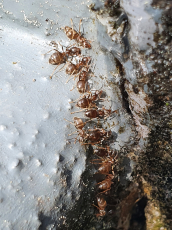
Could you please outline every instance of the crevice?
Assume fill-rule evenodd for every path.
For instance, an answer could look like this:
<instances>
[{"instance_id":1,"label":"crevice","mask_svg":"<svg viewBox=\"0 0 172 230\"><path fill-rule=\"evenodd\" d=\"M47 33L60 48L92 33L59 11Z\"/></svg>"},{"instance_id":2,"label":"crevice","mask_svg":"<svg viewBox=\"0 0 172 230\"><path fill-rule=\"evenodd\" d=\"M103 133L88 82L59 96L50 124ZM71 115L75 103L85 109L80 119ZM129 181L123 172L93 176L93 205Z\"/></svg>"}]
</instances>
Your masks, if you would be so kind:
<instances>
[{"instance_id":1,"label":"crevice","mask_svg":"<svg viewBox=\"0 0 172 230\"><path fill-rule=\"evenodd\" d=\"M135 205L133 208L132 212L132 216L131 217L129 230L146 230L146 221L145 212L145 208L147 204L148 200L146 196L143 196Z\"/></svg>"},{"instance_id":2,"label":"crevice","mask_svg":"<svg viewBox=\"0 0 172 230\"><path fill-rule=\"evenodd\" d=\"M128 114L132 115L132 113L129 106L128 94L125 89L125 85L126 79L124 78L122 79L121 80L119 87L121 91L122 99L122 105L126 110Z\"/></svg>"},{"instance_id":3,"label":"crevice","mask_svg":"<svg viewBox=\"0 0 172 230\"><path fill-rule=\"evenodd\" d=\"M125 71L123 66L120 61L116 58L113 59L115 59L116 67L117 70L119 75L121 76L121 80L119 86L121 92L122 98L122 106L126 109L127 113L131 115L132 114L129 106L128 95L127 91L125 89L125 85L126 79L124 78L125 74Z\"/></svg>"},{"instance_id":4,"label":"crevice","mask_svg":"<svg viewBox=\"0 0 172 230\"><path fill-rule=\"evenodd\" d=\"M39 220L41 223L41 224L38 229L39 230L43 230L47 229L48 226L52 224L54 224L54 220L49 216L44 215L42 212L39 214Z\"/></svg>"}]
</instances>

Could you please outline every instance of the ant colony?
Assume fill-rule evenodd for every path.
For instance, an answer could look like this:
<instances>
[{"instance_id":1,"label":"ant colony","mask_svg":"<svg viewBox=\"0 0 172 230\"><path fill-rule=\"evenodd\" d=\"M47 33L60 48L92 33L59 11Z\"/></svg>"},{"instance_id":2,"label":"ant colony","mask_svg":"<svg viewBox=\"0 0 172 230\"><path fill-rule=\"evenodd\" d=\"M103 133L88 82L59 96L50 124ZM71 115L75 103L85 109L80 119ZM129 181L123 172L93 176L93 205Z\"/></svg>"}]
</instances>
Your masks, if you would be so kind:
<instances>
[{"instance_id":1,"label":"ant colony","mask_svg":"<svg viewBox=\"0 0 172 230\"><path fill-rule=\"evenodd\" d=\"M102 128L99 128L101 119L105 120L114 113L118 112L110 109L105 109L104 106L100 108L98 106L99 101L103 101L105 99L101 97L104 91L100 90L97 90L91 93L88 82L88 76L92 75L90 67L91 59L92 58L81 55L81 49L75 46L72 47L66 48L65 52L60 52L57 50L51 55L49 59L49 63L53 65L57 65L50 78L52 78L55 71L59 65L66 63L66 75L74 75L74 81L77 77L76 87L78 91L82 96L78 100L70 102L75 104L80 110L71 113L71 114L83 112L86 119L82 119L77 117L73 117L73 122L64 119L75 126L77 135L79 136L75 139L75 144L77 140L81 145L91 145L93 149L94 155L98 157L91 162L91 163L99 166L97 172L102 179L97 185L98 194L96 195L96 199L97 205L93 204L98 210L97 217L102 217L106 215L106 208L108 205L106 199L106 197L111 189L115 175L114 171L117 164L117 156L116 152L109 147L109 141L112 136L111 130L106 130ZM75 40L80 47L84 48L91 49L91 42L84 37L80 32L80 27L82 20L80 20L79 28L79 32L73 29L73 23L71 18L72 27L65 26L64 31L66 35L70 40ZM74 57L78 57L78 63L74 65L71 61ZM94 124L92 129L88 128L86 124L91 124L94 119Z\"/></svg>"}]
</instances>

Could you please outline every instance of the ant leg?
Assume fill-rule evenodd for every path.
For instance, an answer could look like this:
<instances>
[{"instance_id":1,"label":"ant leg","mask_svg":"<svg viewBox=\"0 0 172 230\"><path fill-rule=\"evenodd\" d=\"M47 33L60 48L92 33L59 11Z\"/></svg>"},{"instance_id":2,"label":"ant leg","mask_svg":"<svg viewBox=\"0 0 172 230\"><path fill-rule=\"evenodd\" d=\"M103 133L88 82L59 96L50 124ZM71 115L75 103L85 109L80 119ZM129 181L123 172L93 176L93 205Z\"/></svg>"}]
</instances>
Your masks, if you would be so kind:
<instances>
[{"instance_id":1,"label":"ant leg","mask_svg":"<svg viewBox=\"0 0 172 230\"><path fill-rule=\"evenodd\" d=\"M73 78L75 77L70 75L69 75L68 80L67 78L66 85L72 77Z\"/></svg>"},{"instance_id":2,"label":"ant leg","mask_svg":"<svg viewBox=\"0 0 172 230\"><path fill-rule=\"evenodd\" d=\"M75 124L71 122L64 118L64 120L70 123L71 124L75 125Z\"/></svg>"},{"instance_id":3,"label":"ant leg","mask_svg":"<svg viewBox=\"0 0 172 230\"><path fill-rule=\"evenodd\" d=\"M103 164L103 161L101 163L99 163L101 159L94 159L92 161L90 161L92 164L101 164L102 165ZM96 162L96 161L99 161L99 162ZM95 161L95 162L94 162Z\"/></svg>"},{"instance_id":4,"label":"ant leg","mask_svg":"<svg viewBox=\"0 0 172 230\"><path fill-rule=\"evenodd\" d=\"M69 102L70 103L76 102L83 98L85 96L81 97L80 98L73 101Z\"/></svg>"},{"instance_id":5,"label":"ant leg","mask_svg":"<svg viewBox=\"0 0 172 230\"><path fill-rule=\"evenodd\" d=\"M77 138L75 138L75 140L74 144L76 144ZM79 141L79 140L78 139L78 141Z\"/></svg>"},{"instance_id":6,"label":"ant leg","mask_svg":"<svg viewBox=\"0 0 172 230\"><path fill-rule=\"evenodd\" d=\"M94 206L98 209L100 210L101 209L97 206L93 204L92 205Z\"/></svg>"},{"instance_id":7,"label":"ant leg","mask_svg":"<svg viewBox=\"0 0 172 230\"><path fill-rule=\"evenodd\" d=\"M43 55L45 55L54 50L57 51L59 50L53 49L44 54L40 54Z\"/></svg>"},{"instance_id":8,"label":"ant leg","mask_svg":"<svg viewBox=\"0 0 172 230\"><path fill-rule=\"evenodd\" d=\"M71 19L72 31L72 39L70 40L73 40L74 34L73 24L73 20L71 18L70 21Z\"/></svg>"},{"instance_id":9,"label":"ant leg","mask_svg":"<svg viewBox=\"0 0 172 230\"><path fill-rule=\"evenodd\" d=\"M67 135L70 136L78 132L79 131L75 131L72 133Z\"/></svg>"},{"instance_id":10,"label":"ant leg","mask_svg":"<svg viewBox=\"0 0 172 230\"><path fill-rule=\"evenodd\" d=\"M67 48L69 48L77 45L77 43L75 43L71 45L66 47Z\"/></svg>"},{"instance_id":11,"label":"ant leg","mask_svg":"<svg viewBox=\"0 0 172 230\"><path fill-rule=\"evenodd\" d=\"M54 73L60 64L59 65L58 64L52 73L50 77L51 80L53 78L51 77L55 74Z\"/></svg>"},{"instance_id":12,"label":"ant leg","mask_svg":"<svg viewBox=\"0 0 172 230\"><path fill-rule=\"evenodd\" d=\"M94 145L92 146L96 146L94 147L101 149L105 149L106 151L107 148L102 147Z\"/></svg>"},{"instance_id":13,"label":"ant leg","mask_svg":"<svg viewBox=\"0 0 172 230\"><path fill-rule=\"evenodd\" d=\"M68 63L67 61L67 63L58 71L62 71L64 68Z\"/></svg>"},{"instance_id":14,"label":"ant leg","mask_svg":"<svg viewBox=\"0 0 172 230\"><path fill-rule=\"evenodd\" d=\"M93 143L83 143L80 145L91 145L100 143L100 140L99 142Z\"/></svg>"},{"instance_id":15,"label":"ant leg","mask_svg":"<svg viewBox=\"0 0 172 230\"><path fill-rule=\"evenodd\" d=\"M107 189L104 191L97 194L98 195L106 192L110 190L110 189L111 188ZM101 183L101 182L100 181L100 183Z\"/></svg>"},{"instance_id":16,"label":"ant leg","mask_svg":"<svg viewBox=\"0 0 172 230\"><path fill-rule=\"evenodd\" d=\"M71 114L78 113L86 110L88 108L85 108L79 111L71 112Z\"/></svg>"},{"instance_id":17,"label":"ant leg","mask_svg":"<svg viewBox=\"0 0 172 230\"><path fill-rule=\"evenodd\" d=\"M71 90L69 91L73 91L76 87L76 83Z\"/></svg>"},{"instance_id":18,"label":"ant leg","mask_svg":"<svg viewBox=\"0 0 172 230\"><path fill-rule=\"evenodd\" d=\"M82 21L82 19L80 19L79 28L79 36L80 34L80 29Z\"/></svg>"}]
</instances>

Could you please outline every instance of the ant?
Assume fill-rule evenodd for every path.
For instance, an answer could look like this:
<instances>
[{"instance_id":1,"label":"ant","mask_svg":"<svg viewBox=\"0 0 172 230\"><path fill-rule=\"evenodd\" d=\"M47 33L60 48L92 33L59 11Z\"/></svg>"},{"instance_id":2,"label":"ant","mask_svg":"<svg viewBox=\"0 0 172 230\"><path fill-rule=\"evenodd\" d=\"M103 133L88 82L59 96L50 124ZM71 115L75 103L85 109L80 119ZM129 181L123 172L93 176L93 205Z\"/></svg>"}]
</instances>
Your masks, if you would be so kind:
<instances>
[{"instance_id":1,"label":"ant","mask_svg":"<svg viewBox=\"0 0 172 230\"><path fill-rule=\"evenodd\" d=\"M72 63L68 64L67 68L66 69L66 74L71 75L79 73L83 67L87 67L90 63L91 59L90 57L83 57L79 62L78 64L74 64Z\"/></svg>"},{"instance_id":2,"label":"ant","mask_svg":"<svg viewBox=\"0 0 172 230\"><path fill-rule=\"evenodd\" d=\"M109 173L111 170L113 174L113 168L117 155L115 157L109 156L105 159L94 159L93 162L94 164L98 164L102 165L98 168L98 173L102 174L106 174L109 175ZM98 162L102 161L101 162L101 163Z\"/></svg>"},{"instance_id":3,"label":"ant","mask_svg":"<svg viewBox=\"0 0 172 230\"><path fill-rule=\"evenodd\" d=\"M95 152L93 153L102 158L104 157L107 157L108 155L108 150L104 148L98 148L100 149L96 149L92 150Z\"/></svg>"},{"instance_id":4,"label":"ant","mask_svg":"<svg viewBox=\"0 0 172 230\"><path fill-rule=\"evenodd\" d=\"M98 206L94 205L94 204L91 205L95 206L98 210L99 208L99 213L96 214L97 217L101 217L99 216L103 217L106 213L105 209L107 205L107 204L106 200L102 197L98 196L97 198L97 202Z\"/></svg>"},{"instance_id":5,"label":"ant","mask_svg":"<svg viewBox=\"0 0 172 230\"><path fill-rule=\"evenodd\" d=\"M109 146L106 147L108 148L99 147L97 146L98 149L94 149L94 154L95 154L101 158L107 157L108 155L108 157L113 155L114 153L114 151L110 150Z\"/></svg>"},{"instance_id":6,"label":"ant","mask_svg":"<svg viewBox=\"0 0 172 230\"><path fill-rule=\"evenodd\" d=\"M79 132L80 140L79 140L84 146L84 144L89 145L87 144L93 144L100 143L100 142L105 140L109 138L111 135L111 131L106 131L103 129L95 129L91 130L87 130L90 132L85 132L84 130L80 131ZM88 143L82 143L84 142L88 142L86 141L91 141L91 143L90 142Z\"/></svg>"},{"instance_id":7,"label":"ant","mask_svg":"<svg viewBox=\"0 0 172 230\"><path fill-rule=\"evenodd\" d=\"M78 79L78 80L76 84L73 88L72 91L76 86L78 91L80 93L85 93L89 88L88 80L88 76L89 70L87 68L84 70L82 69L79 73L78 77L77 75ZM76 77L77 76L73 77L76 78Z\"/></svg>"},{"instance_id":8,"label":"ant","mask_svg":"<svg viewBox=\"0 0 172 230\"><path fill-rule=\"evenodd\" d=\"M65 52L59 52L57 49L56 52L51 55L49 59L49 63L53 65L59 65L65 63L68 59L70 57L79 56L81 54L81 50L77 47L73 47L71 48L67 48Z\"/></svg>"},{"instance_id":9,"label":"ant","mask_svg":"<svg viewBox=\"0 0 172 230\"><path fill-rule=\"evenodd\" d=\"M87 89L87 85L88 85L87 81L81 80L78 81L76 87L77 85L77 89L79 93L85 93Z\"/></svg>"},{"instance_id":10,"label":"ant","mask_svg":"<svg viewBox=\"0 0 172 230\"><path fill-rule=\"evenodd\" d=\"M90 93L86 95L85 95L79 100L78 101L76 105L76 106L84 109L87 108L93 107L97 107L93 101L95 101L99 100L103 91L101 89L100 91L96 90L94 94ZM77 112L73 112L71 114L75 113ZM74 101L70 103L76 102Z\"/></svg>"},{"instance_id":11,"label":"ant","mask_svg":"<svg viewBox=\"0 0 172 230\"><path fill-rule=\"evenodd\" d=\"M72 124L77 128L75 129L82 130L84 126L85 126L87 122L88 122L90 121L82 122L84 121L80 118L75 117L73 118L74 122L74 123L71 122L64 118L64 120L65 120L71 124Z\"/></svg>"},{"instance_id":12,"label":"ant","mask_svg":"<svg viewBox=\"0 0 172 230\"><path fill-rule=\"evenodd\" d=\"M97 162L93 164L100 164L102 165L98 168L98 172L97 173L103 174L107 174L107 176L112 169L112 165L111 162L109 162L105 160L100 163ZM100 159L96 159L94 160L98 160Z\"/></svg>"},{"instance_id":13,"label":"ant","mask_svg":"<svg viewBox=\"0 0 172 230\"><path fill-rule=\"evenodd\" d=\"M96 118L101 118L99 119L103 118L105 119L109 117L112 113L116 113L118 111L116 110L112 111L111 109L105 109L103 106L102 109L97 109L99 110L93 109L92 109L85 111L85 116L91 119Z\"/></svg>"},{"instance_id":14,"label":"ant","mask_svg":"<svg viewBox=\"0 0 172 230\"><path fill-rule=\"evenodd\" d=\"M73 28L73 22L71 18L71 20L72 28L68 26L65 27L64 30L67 36L70 40L74 40L73 39L77 41L79 44L81 46L85 48L91 49L91 45L89 41L81 35L80 30L80 26L82 22L82 18L80 21L79 26L79 33L75 30Z\"/></svg>"},{"instance_id":15,"label":"ant","mask_svg":"<svg viewBox=\"0 0 172 230\"><path fill-rule=\"evenodd\" d=\"M113 182L112 181L113 177L114 179L114 175L110 174L109 173L106 177L106 179L99 183L98 184L99 186L97 187L101 190L105 190L104 191L100 193L104 193L112 188L111 187L111 186Z\"/></svg>"},{"instance_id":16,"label":"ant","mask_svg":"<svg viewBox=\"0 0 172 230\"><path fill-rule=\"evenodd\" d=\"M88 78L87 80L88 75L88 71L82 70L84 71L81 71L78 77L79 77L79 79L77 83L77 89L79 93L85 93L87 89L88 83L87 82Z\"/></svg>"}]
</instances>

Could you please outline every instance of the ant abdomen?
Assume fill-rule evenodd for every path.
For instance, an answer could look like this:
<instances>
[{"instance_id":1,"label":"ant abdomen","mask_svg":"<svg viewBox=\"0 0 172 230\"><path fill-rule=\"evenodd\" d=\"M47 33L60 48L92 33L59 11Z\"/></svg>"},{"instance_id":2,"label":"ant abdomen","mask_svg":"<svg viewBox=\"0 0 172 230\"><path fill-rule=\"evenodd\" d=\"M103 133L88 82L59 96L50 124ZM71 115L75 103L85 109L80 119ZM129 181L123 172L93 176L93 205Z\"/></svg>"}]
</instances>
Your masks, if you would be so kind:
<instances>
[{"instance_id":1,"label":"ant abdomen","mask_svg":"<svg viewBox=\"0 0 172 230\"><path fill-rule=\"evenodd\" d=\"M81 80L80 79L77 83L77 88L80 93L85 93L86 89L86 86L85 81Z\"/></svg>"},{"instance_id":2,"label":"ant abdomen","mask_svg":"<svg viewBox=\"0 0 172 230\"><path fill-rule=\"evenodd\" d=\"M62 64L66 62L66 59L64 55L62 55L64 54L59 52L59 51L57 51L51 55L49 59L49 63L53 65L57 65Z\"/></svg>"},{"instance_id":3,"label":"ant abdomen","mask_svg":"<svg viewBox=\"0 0 172 230\"><path fill-rule=\"evenodd\" d=\"M101 182L100 183L98 187L100 190L106 190L110 188L111 187L111 183L113 183L109 180L105 180Z\"/></svg>"},{"instance_id":4,"label":"ant abdomen","mask_svg":"<svg viewBox=\"0 0 172 230\"><path fill-rule=\"evenodd\" d=\"M79 100L76 106L80 107L81 108L88 108L90 103L89 99L85 98L83 98Z\"/></svg>"},{"instance_id":5,"label":"ant abdomen","mask_svg":"<svg viewBox=\"0 0 172 230\"><path fill-rule=\"evenodd\" d=\"M94 154L95 154L100 157L106 157L108 155L108 151L105 149L94 149Z\"/></svg>"},{"instance_id":6,"label":"ant abdomen","mask_svg":"<svg viewBox=\"0 0 172 230\"><path fill-rule=\"evenodd\" d=\"M107 204L106 200L102 197L97 197L97 201L98 205L100 208L101 209L106 209L104 208L108 205Z\"/></svg>"},{"instance_id":7,"label":"ant abdomen","mask_svg":"<svg viewBox=\"0 0 172 230\"><path fill-rule=\"evenodd\" d=\"M99 115L98 114L97 110L93 109L91 110L89 110L85 112L85 116L91 118L95 118Z\"/></svg>"},{"instance_id":8,"label":"ant abdomen","mask_svg":"<svg viewBox=\"0 0 172 230\"><path fill-rule=\"evenodd\" d=\"M66 70L66 74L71 75L78 73L78 70L77 70L75 65L71 63L67 66Z\"/></svg>"},{"instance_id":9,"label":"ant abdomen","mask_svg":"<svg viewBox=\"0 0 172 230\"><path fill-rule=\"evenodd\" d=\"M64 29L65 32L67 36L70 40L75 39L78 37L78 33L70 27L68 26L67 25Z\"/></svg>"},{"instance_id":10,"label":"ant abdomen","mask_svg":"<svg viewBox=\"0 0 172 230\"><path fill-rule=\"evenodd\" d=\"M82 81L86 81L87 80L87 76L88 72L83 70L83 71L80 72L79 76L79 80Z\"/></svg>"},{"instance_id":11,"label":"ant abdomen","mask_svg":"<svg viewBox=\"0 0 172 230\"><path fill-rule=\"evenodd\" d=\"M98 172L102 174L107 174L111 171L112 165L111 167L111 163L107 163L109 162L103 164L98 168Z\"/></svg>"}]
</instances>

